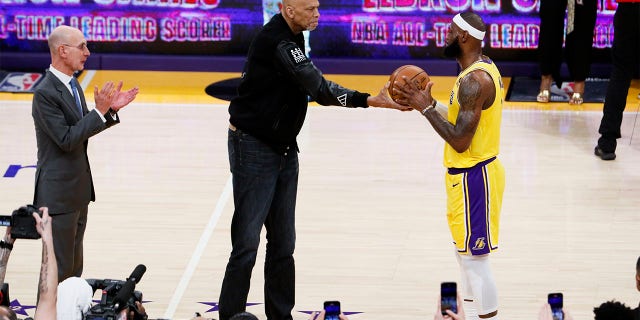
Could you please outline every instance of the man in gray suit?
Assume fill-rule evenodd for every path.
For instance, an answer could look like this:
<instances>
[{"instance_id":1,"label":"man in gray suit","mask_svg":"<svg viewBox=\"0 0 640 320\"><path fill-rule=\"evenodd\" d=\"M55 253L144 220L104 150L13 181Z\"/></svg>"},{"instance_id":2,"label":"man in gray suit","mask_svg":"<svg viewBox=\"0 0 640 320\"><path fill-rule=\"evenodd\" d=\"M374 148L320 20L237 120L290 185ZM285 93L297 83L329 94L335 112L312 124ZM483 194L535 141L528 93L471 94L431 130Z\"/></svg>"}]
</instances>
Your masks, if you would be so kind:
<instances>
[{"instance_id":1,"label":"man in gray suit","mask_svg":"<svg viewBox=\"0 0 640 320\"><path fill-rule=\"evenodd\" d=\"M96 200L87 153L88 138L120 122L117 111L135 99L138 92L138 87L122 92L122 81L117 85L109 81L100 89L94 87L95 107L92 111L88 110L83 92L73 73L84 69L84 64L90 55L85 38L80 30L67 26L59 26L51 32L48 41L51 57L51 65L44 78L35 91L32 104L32 114L34 121L37 143L37 166L35 181L34 205L38 207L47 206L51 215L56 217L52 221L54 249L58 267L58 283L72 276L81 277L83 265L83 238L87 220L88 203Z\"/></svg>"}]
</instances>

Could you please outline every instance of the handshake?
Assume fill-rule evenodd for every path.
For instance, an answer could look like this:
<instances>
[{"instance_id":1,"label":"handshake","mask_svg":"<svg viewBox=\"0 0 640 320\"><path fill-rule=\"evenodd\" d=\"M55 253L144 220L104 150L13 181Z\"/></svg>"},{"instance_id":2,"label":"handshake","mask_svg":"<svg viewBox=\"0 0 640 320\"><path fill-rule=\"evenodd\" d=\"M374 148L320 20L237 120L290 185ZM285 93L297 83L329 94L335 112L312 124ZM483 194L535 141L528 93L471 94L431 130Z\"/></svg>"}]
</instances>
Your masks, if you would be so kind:
<instances>
[{"instance_id":1,"label":"handshake","mask_svg":"<svg viewBox=\"0 0 640 320\"><path fill-rule=\"evenodd\" d=\"M25 205L13 211L13 212L10 216L0 215L0 226L4 226L11 227L11 237L14 239L39 239L40 235L36 229L36 222L33 213L37 213L42 218L42 212L37 208L32 205Z\"/></svg>"}]
</instances>

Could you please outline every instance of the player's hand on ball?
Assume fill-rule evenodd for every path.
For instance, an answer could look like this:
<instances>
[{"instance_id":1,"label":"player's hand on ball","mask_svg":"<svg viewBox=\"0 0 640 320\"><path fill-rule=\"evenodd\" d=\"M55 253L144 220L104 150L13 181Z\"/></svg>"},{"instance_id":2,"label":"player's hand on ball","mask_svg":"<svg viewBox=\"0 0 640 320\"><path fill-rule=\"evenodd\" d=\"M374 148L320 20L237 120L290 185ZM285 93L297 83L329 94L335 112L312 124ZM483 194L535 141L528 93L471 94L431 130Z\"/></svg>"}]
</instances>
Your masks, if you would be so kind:
<instances>
[{"instance_id":1,"label":"player's hand on ball","mask_svg":"<svg viewBox=\"0 0 640 320\"><path fill-rule=\"evenodd\" d=\"M385 85L376 96L370 96L367 101L369 105L374 107L395 109L403 111L409 111L414 110L408 106L404 106L397 103L387 94L390 84L388 81Z\"/></svg>"},{"instance_id":2,"label":"player's hand on ball","mask_svg":"<svg viewBox=\"0 0 640 320\"><path fill-rule=\"evenodd\" d=\"M396 94L397 98L395 100L398 104L405 105L411 108L416 110L421 111L433 103L433 98L431 94L431 89L434 83L430 81L427 83L424 89L420 89L416 84L410 81L406 81L403 85L399 82L397 80L394 84L394 90Z\"/></svg>"}]
</instances>

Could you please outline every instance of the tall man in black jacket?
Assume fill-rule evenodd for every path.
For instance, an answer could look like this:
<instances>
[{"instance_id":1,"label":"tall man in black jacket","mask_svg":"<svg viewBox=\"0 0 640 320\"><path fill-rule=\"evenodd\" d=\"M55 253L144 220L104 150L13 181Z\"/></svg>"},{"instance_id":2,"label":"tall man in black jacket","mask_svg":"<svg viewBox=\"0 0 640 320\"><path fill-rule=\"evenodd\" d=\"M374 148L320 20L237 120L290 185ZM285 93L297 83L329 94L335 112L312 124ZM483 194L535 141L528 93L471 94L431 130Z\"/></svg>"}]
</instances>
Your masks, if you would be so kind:
<instances>
[{"instance_id":1,"label":"tall man in black jacket","mask_svg":"<svg viewBox=\"0 0 640 320\"><path fill-rule=\"evenodd\" d=\"M267 230L267 246L264 270L265 278L264 290L266 315L269 320L283 320L292 319L291 311L295 303L295 271L293 254L295 245L295 209L298 178L298 147L296 139L303 125L308 105L308 96L320 104L364 108L371 106L404 110L408 109L393 102L386 94L386 86L376 97L345 88L324 78L322 74L306 56L302 31L316 29L319 17L319 0L284 0L281 13L274 16L262 29L253 41L249 51L237 97L232 100L229 107L230 123L228 134L229 161L232 174L235 209L231 227L232 250L226 269L219 301L220 320L227 320L234 315L245 310L252 269L255 264L262 226Z\"/></svg>"}]
</instances>

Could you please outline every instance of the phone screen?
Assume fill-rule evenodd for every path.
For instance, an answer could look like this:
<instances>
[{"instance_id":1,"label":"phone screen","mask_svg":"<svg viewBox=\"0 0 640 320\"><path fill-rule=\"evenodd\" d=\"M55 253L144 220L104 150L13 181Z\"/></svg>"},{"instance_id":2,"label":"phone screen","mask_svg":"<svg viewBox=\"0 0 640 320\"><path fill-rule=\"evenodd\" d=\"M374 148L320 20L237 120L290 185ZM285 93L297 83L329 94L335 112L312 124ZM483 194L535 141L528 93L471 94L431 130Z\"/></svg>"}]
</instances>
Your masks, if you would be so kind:
<instances>
[{"instance_id":1,"label":"phone screen","mask_svg":"<svg viewBox=\"0 0 640 320\"><path fill-rule=\"evenodd\" d=\"M444 311L448 309L455 313L458 313L457 306L457 286L455 282L442 282L441 285L441 311L443 315L448 314Z\"/></svg>"},{"instance_id":2,"label":"phone screen","mask_svg":"<svg viewBox=\"0 0 640 320\"><path fill-rule=\"evenodd\" d=\"M563 320L564 318L564 314L562 309L563 307L563 297L562 293L549 293L548 296L548 302L551 308L552 314L554 320Z\"/></svg>"},{"instance_id":3,"label":"phone screen","mask_svg":"<svg viewBox=\"0 0 640 320\"><path fill-rule=\"evenodd\" d=\"M338 301L325 301L324 304L325 316L325 320L339 320L339 316L341 312L340 307L340 302Z\"/></svg>"},{"instance_id":4,"label":"phone screen","mask_svg":"<svg viewBox=\"0 0 640 320\"><path fill-rule=\"evenodd\" d=\"M11 216L0 216L0 226L10 226L11 224Z\"/></svg>"}]
</instances>

